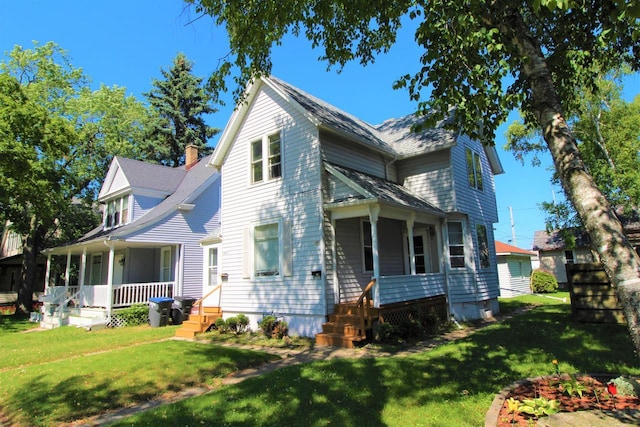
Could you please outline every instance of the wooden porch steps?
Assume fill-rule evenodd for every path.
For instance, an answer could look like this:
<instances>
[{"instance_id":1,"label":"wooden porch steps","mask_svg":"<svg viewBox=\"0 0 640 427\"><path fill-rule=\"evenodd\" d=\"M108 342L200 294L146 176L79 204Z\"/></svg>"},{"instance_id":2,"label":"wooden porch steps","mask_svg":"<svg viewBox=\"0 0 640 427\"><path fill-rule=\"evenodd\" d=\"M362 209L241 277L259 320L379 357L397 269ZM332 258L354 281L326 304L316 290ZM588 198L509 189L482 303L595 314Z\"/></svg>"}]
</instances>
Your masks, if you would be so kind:
<instances>
[{"instance_id":1,"label":"wooden porch steps","mask_svg":"<svg viewBox=\"0 0 640 427\"><path fill-rule=\"evenodd\" d=\"M336 304L334 307L334 312L328 316L328 321L322 325L322 332L315 335L316 346L332 346L346 348L354 348L354 346L367 340L367 332L372 330L371 325L366 321L364 331L362 328L362 319L361 314L366 310L355 303L347 303L345 304ZM374 308L369 308L372 319L377 319L379 315L378 309Z\"/></svg>"},{"instance_id":2,"label":"wooden porch steps","mask_svg":"<svg viewBox=\"0 0 640 427\"><path fill-rule=\"evenodd\" d=\"M177 329L175 336L185 338L194 338L196 334L205 332L215 323L217 319L222 317L222 311L220 307L202 307L202 313L190 314L189 319L183 322L180 328Z\"/></svg>"}]
</instances>

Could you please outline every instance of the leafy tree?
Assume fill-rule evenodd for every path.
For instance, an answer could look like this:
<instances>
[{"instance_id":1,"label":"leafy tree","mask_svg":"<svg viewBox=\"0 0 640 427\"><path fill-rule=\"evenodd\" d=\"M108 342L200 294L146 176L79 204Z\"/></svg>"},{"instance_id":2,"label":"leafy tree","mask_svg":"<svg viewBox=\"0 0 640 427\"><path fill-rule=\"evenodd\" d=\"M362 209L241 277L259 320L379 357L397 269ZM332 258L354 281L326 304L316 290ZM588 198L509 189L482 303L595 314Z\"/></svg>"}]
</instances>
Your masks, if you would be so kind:
<instances>
[{"instance_id":1,"label":"leafy tree","mask_svg":"<svg viewBox=\"0 0 640 427\"><path fill-rule=\"evenodd\" d=\"M98 224L92 205L111 157L115 154L131 156L139 152L136 141L141 134L146 115L144 107L133 99L124 96L124 89L103 87L93 92L88 88L89 80L81 70L72 66L65 51L54 43L50 42L43 45L35 44L34 49L24 49L17 45L0 65L1 102L0 111L0 221L10 221L14 230L23 237L23 259L21 284L18 294L18 315L29 311L36 278L36 257L47 245L76 238ZM85 206L78 205L78 197L85 198Z\"/></svg>"},{"instance_id":2,"label":"leafy tree","mask_svg":"<svg viewBox=\"0 0 640 427\"><path fill-rule=\"evenodd\" d=\"M576 116L570 120L578 145L586 166L598 186L612 206L620 207L622 211L630 214L637 209L640 198L640 95L628 104L621 97L621 85L616 77L597 80L598 91L596 95L588 88L584 88L582 99L576 112ZM505 148L512 151L517 158L524 162L525 156L531 155L532 165L539 165L538 153L547 150L539 131L527 128L519 120L510 125L507 133L508 141ZM568 230L562 235L569 244L574 236L570 229L583 228L579 217L569 202L565 201L543 203L542 208L548 215L546 222L548 229ZM551 182L558 183L558 176L554 175Z\"/></svg>"},{"instance_id":3,"label":"leafy tree","mask_svg":"<svg viewBox=\"0 0 640 427\"><path fill-rule=\"evenodd\" d=\"M153 112L152 119L148 125L148 139L154 141L155 161L165 165L175 167L185 163L185 148L189 145L195 145L199 148L198 153L204 155L210 153L212 148L206 146L209 139L219 131L205 124L204 116L215 112L210 103L211 99L202 85L202 78L192 75L193 63L187 60L184 54L179 53L174 60L171 68L167 71L161 70L164 80L153 80L153 89L149 92L144 94L147 98Z\"/></svg>"},{"instance_id":4,"label":"leafy tree","mask_svg":"<svg viewBox=\"0 0 640 427\"><path fill-rule=\"evenodd\" d=\"M395 88L407 88L411 99L418 101L418 110L425 115L425 126L443 118L452 104L456 106L453 124L470 136L492 145L497 126L517 107L523 112L525 126L540 129L553 159L557 173L567 195L581 219L618 293L636 350L640 353L640 286L638 257L626 239L621 225L584 165L573 133L565 120L565 111L574 112L581 96L579 87L596 87L597 71L621 69L626 63L636 72L640 67L640 5L637 1L513 0L399 0L386 2L363 0L340 0L233 2L217 0L185 0L196 7L196 11L210 15L217 25L226 25L231 51L209 82L213 91L226 89L225 79L237 69L235 94L241 94L244 83L257 75L269 73L271 68L270 56L272 47L280 43L286 34L303 35L315 46L325 49L321 59L339 67L355 59L366 65L374 61L377 54L386 52L396 41L396 35L404 17L419 21L414 40L424 49L419 70L401 76L395 83ZM430 89L431 97L426 101L421 98Z\"/></svg>"}]
</instances>

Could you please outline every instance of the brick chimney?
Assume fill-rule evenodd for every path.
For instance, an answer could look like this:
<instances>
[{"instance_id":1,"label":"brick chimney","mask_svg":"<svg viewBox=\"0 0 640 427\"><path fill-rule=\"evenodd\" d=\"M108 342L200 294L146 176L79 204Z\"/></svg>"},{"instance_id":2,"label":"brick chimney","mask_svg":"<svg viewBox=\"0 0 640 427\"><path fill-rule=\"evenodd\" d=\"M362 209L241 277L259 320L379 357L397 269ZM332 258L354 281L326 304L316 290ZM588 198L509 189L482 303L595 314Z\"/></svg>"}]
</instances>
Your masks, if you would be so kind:
<instances>
[{"instance_id":1,"label":"brick chimney","mask_svg":"<svg viewBox=\"0 0 640 427\"><path fill-rule=\"evenodd\" d=\"M185 147L185 167L187 171L191 169L198 161L198 146L192 144Z\"/></svg>"}]
</instances>

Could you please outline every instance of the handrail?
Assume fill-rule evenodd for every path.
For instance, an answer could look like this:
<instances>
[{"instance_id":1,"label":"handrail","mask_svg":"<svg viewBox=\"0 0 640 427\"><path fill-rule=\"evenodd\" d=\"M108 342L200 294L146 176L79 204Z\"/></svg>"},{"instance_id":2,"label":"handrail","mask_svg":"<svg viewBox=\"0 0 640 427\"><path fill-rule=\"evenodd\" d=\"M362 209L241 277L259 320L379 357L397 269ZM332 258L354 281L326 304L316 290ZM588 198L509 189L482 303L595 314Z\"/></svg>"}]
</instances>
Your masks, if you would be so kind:
<instances>
[{"instance_id":1,"label":"handrail","mask_svg":"<svg viewBox=\"0 0 640 427\"><path fill-rule=\"evenodd\" d=\"M366 336L366 325L372 326L371 305L371 290L376 282L376 278L373 278L367 285L360 296L356 303L356 308L362 307L362 310L358 310L360 318L361 333ZM367 321L365 323L365 310L366 314ZM366 306L363 304L366 298Z\"/></svg>"},{"instance_id":2,"label":"handrail","mask_svg":"<svg viewBox=\"0 0 640 427\"><path fill-rule=\"evenodd\" d=\"M58 318L59 326L63 326L62 325L63 318L62 320L64 309L68 303L78 296L82 291L80 288L77 292L71 295L65 299L63 301L58 307L58 314L59 312Z\"/></svg>"},{"instance_id":3,"label":"handrail","mask_svg":"<svg viewBox=\"0 0 640 427\"><path fill-rule=\"evenodd\" d=\"M193 310L197 305L198 309L198 314L202 314L202 307L203 301L211 295L216 291L222 287L222 284L219 284L205 295L199 299L195 301L193 305L192 306L192 311L191 311L193 314Z\"/></svg>"}]
</instances>

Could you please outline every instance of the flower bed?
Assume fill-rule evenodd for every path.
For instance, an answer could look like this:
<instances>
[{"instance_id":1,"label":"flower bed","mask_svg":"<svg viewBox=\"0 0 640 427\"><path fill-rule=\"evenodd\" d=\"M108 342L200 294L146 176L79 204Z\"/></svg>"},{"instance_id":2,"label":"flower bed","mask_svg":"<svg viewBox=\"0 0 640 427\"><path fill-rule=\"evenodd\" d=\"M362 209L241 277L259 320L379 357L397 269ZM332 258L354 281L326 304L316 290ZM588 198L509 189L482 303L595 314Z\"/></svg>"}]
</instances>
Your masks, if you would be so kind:
<instances>
[{"instance_id":1,"label":"flower bed","mask_svg":"<svg viewBox=\"0 0 640 427\"><path fill-rule=\"evenodd\" d=\"M502 393L494 401L494 406L501 403L496 422L497 427L518 426L531 426L539 418L558 412L571 412L589 410L614 411L632 409L640 409L640 398L623 394L621 387L611 382L617 375L600 374L571 376L567 375L558 375L535 378L523 381ZM628 379L640 387L637 378Z\"/></svg>"}]
</instances>

